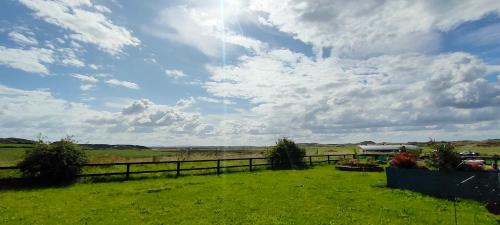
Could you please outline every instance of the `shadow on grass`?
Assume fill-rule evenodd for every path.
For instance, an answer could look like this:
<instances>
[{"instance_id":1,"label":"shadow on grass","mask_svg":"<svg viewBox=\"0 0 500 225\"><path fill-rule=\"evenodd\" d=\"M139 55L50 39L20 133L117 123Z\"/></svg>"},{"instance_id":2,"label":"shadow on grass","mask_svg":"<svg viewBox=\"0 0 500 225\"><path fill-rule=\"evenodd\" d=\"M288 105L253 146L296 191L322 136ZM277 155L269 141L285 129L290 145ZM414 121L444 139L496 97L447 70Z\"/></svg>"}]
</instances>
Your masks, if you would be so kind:
<instances>
[{"instance_id":1,"label":"shadow on grass","mask_svg":"<svg viewBox=\"0 0 500 225\"><path fill-rule=\"evenodd\" d=\"M221 169L219 174L215 171L198 172L190 173L182 173L178 176L173 173L164 173L160 175L137 175L131 174L129 179L122 175L101 176L81 178L80 180L84 183L100 183L113 182L136 181L148 179L162 179L160 178L175 179L193 176L209 176L230 174L237 173L245 173L243 172L249 173L263 171L272 169L260 168L255 168L251 171L247 170L239 170Z\"/></svg>"},{"instance_id":2,"label":"shadow on grass","mask_svg":"<svg viewBox=\"0 0 500 225\"><path fill-rule=\"evenodd\" d=\"M148 179L162 179L160 178L174 179L192 176L208 176L230 174L246 172L248 173L264 171L268 170L272 171L289 170L305 170L313 168L313 166L306 165L301 167L289 168L275 168L267 167L255 168L251 171L247 169L243 169L239 170L237 169L221 168L220 173L218 174L216 170L205 171L187 172L182 173L178 176L174 173L157 173L159 175L153 175L156 173L141 174L131 174L128 179L125 175L94 176L92 177L83 177L71 181L54 183L39 181L41 180L18 178L0 179L0 190L27 190L34 189L57 188L64 188L70 186L75 183L102 183L113 182L136 181Z\"/></svg>"},{"instance_id":3,"label":"shadow on grass","mask_svg":"<svg viewBox=\"0 0 500 225\"><path fill-rule=\"evenodd\" d=\"M76 182L76 180L73 180L61 182L49 182L35 179L19 178L12 178L8 179L0 179L0 190L31 190L51 188L64 188L70 186Z\"/></svg>"}]
</instances>

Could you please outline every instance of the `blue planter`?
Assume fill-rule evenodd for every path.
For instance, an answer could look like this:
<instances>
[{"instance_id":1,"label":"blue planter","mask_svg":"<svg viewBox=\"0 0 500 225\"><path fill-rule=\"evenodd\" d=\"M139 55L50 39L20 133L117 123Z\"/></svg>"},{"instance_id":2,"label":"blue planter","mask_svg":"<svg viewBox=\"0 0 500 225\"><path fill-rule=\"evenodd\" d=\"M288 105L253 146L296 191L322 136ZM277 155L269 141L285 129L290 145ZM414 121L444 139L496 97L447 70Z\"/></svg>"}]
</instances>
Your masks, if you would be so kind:
<instances>
[{"instance_id":1,"label":"blue planter","mask_svg":"<svg viewBox=\"0 0 500 225\"><path fill-rule=\"evenodd\" d=\"M457 197L477 200L485 202L496 202L500 201L500 173L472 172L448 172L414 169L403 169L392 167L386 167L387 186L393 188L397 188L410 190L438 197L447 198Z\"/></svg>"}]
</instances>

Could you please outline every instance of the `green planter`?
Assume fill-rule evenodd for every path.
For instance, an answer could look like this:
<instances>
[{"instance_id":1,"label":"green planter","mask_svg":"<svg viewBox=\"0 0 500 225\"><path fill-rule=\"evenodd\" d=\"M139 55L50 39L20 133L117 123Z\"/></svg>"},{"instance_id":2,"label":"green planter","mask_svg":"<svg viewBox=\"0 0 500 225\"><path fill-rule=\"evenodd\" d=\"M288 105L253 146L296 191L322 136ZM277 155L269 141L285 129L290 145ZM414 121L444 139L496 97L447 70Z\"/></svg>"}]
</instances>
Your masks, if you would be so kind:
<instances>
[{"instance_id":1,"label":"green planter","mask_svg":"<svg viewBox=\"0 0 500 225\"><path fill-rule=\"evenodd\" d=\"M500 201L500 173L472 172L448 172L414 169L403 169L392 167L386 167L387 187L411 190L417 192L443 198L451 198L455 197L471 199L487 202L496 202Z\"/></svg>"}]
</instances>

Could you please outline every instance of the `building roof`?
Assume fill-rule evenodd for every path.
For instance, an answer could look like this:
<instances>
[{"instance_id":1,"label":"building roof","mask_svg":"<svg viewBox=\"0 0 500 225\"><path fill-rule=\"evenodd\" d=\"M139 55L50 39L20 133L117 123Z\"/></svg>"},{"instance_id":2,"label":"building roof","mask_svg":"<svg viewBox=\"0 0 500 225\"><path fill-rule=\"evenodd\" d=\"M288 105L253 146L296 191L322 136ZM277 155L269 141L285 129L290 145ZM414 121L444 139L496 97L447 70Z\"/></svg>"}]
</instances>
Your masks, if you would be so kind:
<instances>
[{"instance_id":1,"label":"building roof","mask_svg":"<svg viewBox=\"0 0 500 225\"><path fill-rule=\"evenodd\" d=\"M410 150L418 149L418 147L414 145L359 145L360 148L364 151L396 151L400 150L403 146L407 149L412 149Z\"/></svg>"}]
</instances>

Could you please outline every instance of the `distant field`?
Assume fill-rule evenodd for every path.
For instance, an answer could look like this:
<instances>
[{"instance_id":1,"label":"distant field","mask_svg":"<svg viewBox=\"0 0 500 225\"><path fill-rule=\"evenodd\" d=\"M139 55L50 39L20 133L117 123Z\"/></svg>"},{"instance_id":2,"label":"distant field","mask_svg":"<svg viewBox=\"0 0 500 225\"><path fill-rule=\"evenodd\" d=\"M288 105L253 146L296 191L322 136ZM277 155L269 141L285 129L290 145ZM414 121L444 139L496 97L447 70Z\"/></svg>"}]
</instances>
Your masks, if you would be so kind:
<instances>
[{"instance_id":1,"label":"distant field","mask_svg":"<svg viewBox=\"0 0 500 225\"><path fill-rule=\"evenodd\" d=\"M188 224L406 224L454 224L453 203L449 201L426 196L414 192L385 188L385 173L365 173L336 171L332 166L317 166L311 169L300 170L245 172L206 176L192 176L177 178L144 179L118 182L88 183L78 183L69 187L11 190L0 187L0 224ZM489 214L481 204L473 201L460 201L457 206L459 224L498 224L500 217Z\"/></svg>"},{"instance_id":2,"label":"distant field","mask_svg":"<svg viewBox=\"0 0 500 225\"><path fill-rule=\"evenodd\" d=\"M176 154L171 152L167 152L151 150L142 150L132 149L122 150L104 149L102 150L85 150L89 158L90 162L97 163L101 163L123 161L130 161L152 160L153 157L162 157L175 156ZM0 147L0 166L14 165L21 161L24 155L25 151L31 149L26 147L22 148L4 148Z\"/></svg>"},{"instance_id":3,"label":"distant field","mask_svg":"<svg viewBox=\"0 0 500 225\"><path fill-rule=\"evenodd\" d=\"M236 150L235 149L223 151L207 150L199 151L195 150L191 151L178 151L174 148L153 150L141 149L128 149L124 150L108 149L91 150L87 148L85 151L89 157L90 162L95 163L127 162L150 161L179 160L189 160L203 159L226 158L257 157L262 157L265 148L256 149ZM32 146L28 144L0 144L0 166L8 166L17 164L23 158L25 150L29 149ZM323 154L339 154L343 153L350 154L359 149L355 146L322 146L320 147L305 147L308 155ZM470 144L466 145L461 145L457 146L457 151L470 150L489 155L500 154L500 146L492 146L486 147ZM424 152L430 152L431 148L424 148Z\"/></svg>"},{"instance_id":4,"label":"distant field","mask_svg":"<svg viewBox=\"0 0 500 225\"><path fill-rule=\"evenodd\" d=\"M496 155L494 154L500 155L500 146L490 146L486 147L482 146L478 146L473 144L469 144L467 145L457 145L456 147L456 151L458 152L467 151L465 150L473 151L479 153L483 155ZM425 152L431 152L432 150L431 148L427 147L423 148L424 153Z\"/></svg>"},{"instance_id":5,"label":"distant field","mask_svg":"<svg viewBox=\"0 0 500 225\"><path fill-rule=\"evenodd\" d=\"M257 157L263 157L265 148L256 149L234 150L205 150L201 151L197 150L187 151L178 151L174 148L170 148L166 149L151 150L139 149L128 149L124 150L108 149L100 149L96 150L92 149L85 149L91 163L131 162L148 161L173 160L190 160L203 159L226 158ZM31 145L21 144L0 144L0 166L4 166L15 165L21 160L24 155L25 150L30 149ZM354 148L352 147L306 147L307 154L347 153L352 153Z\"/></svg>"}]
</instances>

